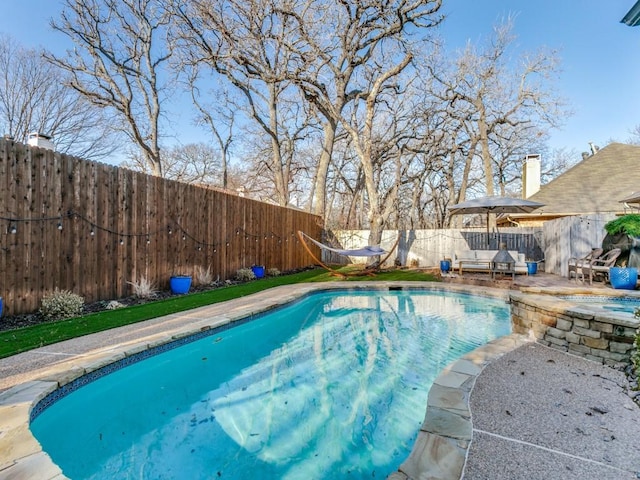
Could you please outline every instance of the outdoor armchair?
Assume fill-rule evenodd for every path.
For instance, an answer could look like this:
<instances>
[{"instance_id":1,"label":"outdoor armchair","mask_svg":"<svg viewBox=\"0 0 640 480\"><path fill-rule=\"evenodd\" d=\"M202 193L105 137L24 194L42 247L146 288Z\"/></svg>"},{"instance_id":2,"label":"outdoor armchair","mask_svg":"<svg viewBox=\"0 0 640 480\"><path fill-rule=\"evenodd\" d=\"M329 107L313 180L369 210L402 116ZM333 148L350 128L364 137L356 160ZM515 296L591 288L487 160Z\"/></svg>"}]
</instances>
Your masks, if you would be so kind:
<instances>
[{"instance_id":1,"label":"outdoor armchair","mask_svg":"<svg viewBox=\"0 0 640 480\"><path fill-rule=\"evenodd\" d=\"M601 256L588 262L581 266L581 272L583 276L587 275L589 278L589 283L591 284L593 279L608 281L609 279L609 271L611 267L615 266L615 262L621 253L621 248L614 248Z\"/></svg>"},{"instance_id":2,"label":"outdoor armchair","mask_svg":"<svg viewBox=\"0 0 640 480\"><path fill-rule=\"evenodd\" d=\"M572 272L575 277L577 282L579 273L582 277L583 282L584 280L584 273L582 270L582 266L588 264L592 261L600 257L603 252L603 248L592 248L591 252L585 256L580 258L576 257L571 257L568 262L568 278L571 279L572 277Z\"/></svg>"}]
</instances>

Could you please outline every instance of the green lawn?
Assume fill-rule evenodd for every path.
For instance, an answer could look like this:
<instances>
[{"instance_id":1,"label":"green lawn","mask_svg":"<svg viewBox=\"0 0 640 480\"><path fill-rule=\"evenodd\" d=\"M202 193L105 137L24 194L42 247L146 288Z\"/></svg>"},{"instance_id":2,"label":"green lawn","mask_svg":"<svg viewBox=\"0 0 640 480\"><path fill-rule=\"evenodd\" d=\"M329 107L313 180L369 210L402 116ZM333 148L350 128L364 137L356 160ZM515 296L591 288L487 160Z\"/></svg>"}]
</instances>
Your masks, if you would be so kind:
<instances>
[{"instance_id":1,"label":"green lawn","mask_svg":"<svg viewBox=\"0 0 640 480\"><path fill-rule=\"evenodd\" d=\"M324 282L341 280L330 275L323 270L309 270L300 273L267 278L238 285L218 288L209 291L173 297L163 300L115 310L105 311L74 318L44 323L28 327L0 332L0 359L32 349L77 337L174 313L241 297L277 286L305 282ZM436 281L436 277L419 271L407 270L393 270L385 272L381 272L375 276L347 277L347 281L365 281L369 280L388 281L398 280L407 281Z\"/></svg>"}]
</instances>

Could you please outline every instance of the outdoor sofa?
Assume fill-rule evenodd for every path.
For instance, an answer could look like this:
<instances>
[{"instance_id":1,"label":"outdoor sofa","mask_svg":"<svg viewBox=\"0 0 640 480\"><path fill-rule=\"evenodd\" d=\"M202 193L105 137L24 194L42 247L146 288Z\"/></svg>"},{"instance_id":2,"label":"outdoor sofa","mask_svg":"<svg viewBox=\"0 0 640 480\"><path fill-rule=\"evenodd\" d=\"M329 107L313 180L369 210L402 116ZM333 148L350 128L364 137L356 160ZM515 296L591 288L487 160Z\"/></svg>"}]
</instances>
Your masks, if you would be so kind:
<instances>
[{"instance_id":1,"label":"outdoor sofa","mask_svg":"<svg viewBox=\"0 0 640 480\"><path fill-rule=\"evenodd\" d=\"M491 262L499 250L461 250L454 253L452 260L452 267L453 271L457 270L461 275L465 272L491 272ZM515 261L515 273L520 274L524 274L528 273L528 269L525 257L525 254L513 251L508 252Z\"/></svg>"}]
</instances>

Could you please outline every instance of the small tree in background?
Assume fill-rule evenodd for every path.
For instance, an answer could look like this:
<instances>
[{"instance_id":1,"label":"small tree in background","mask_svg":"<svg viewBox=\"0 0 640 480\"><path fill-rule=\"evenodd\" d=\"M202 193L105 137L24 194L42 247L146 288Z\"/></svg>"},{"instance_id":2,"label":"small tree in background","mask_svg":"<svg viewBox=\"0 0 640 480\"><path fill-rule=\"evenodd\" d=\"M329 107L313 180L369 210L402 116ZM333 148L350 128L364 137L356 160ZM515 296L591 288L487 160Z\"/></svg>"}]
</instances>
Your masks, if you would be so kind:
<instances>
[{"instance_id":1,"label":"small tree in background","mask_svg":"<svg viewBox=\"0 0 640 480\"><path fill-rule=\"evenodd\" d=\"M52 136L56 146L56 151L92 160L103 159L115 151L114 131L110 127L112 123L106 111L92 105L81 95L66 86L59 80L65 74L44 59L40 51L24 48L10 37L0 34L0 134L7 135L22 143L26 143L29 132L37 132Z\"/></svg>"}]
</instances>

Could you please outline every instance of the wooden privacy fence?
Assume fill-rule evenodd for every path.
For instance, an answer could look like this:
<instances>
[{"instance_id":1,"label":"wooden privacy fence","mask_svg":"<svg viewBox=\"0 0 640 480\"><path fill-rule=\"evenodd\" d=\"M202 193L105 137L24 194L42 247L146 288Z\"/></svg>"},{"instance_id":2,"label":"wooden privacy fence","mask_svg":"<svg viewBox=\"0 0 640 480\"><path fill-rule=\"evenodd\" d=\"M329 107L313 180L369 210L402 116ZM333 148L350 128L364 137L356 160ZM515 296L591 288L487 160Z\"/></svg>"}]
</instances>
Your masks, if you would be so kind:
<instances>
[{"instance_id":1,"label":"wooden privacy fence","mask_svg":"<svg viewBox=\"0 0 640 480\"><path fill-rule=\"evenodd\" d=\"M222 280L233 277L238 269L258 265L285 271L309 265L312 260L298 243L295 233L299 229L319 238L322 223L320 218L302 211L272 205L214 190L167 180L116 167L84 160L0 139L0 296L4 299L5 315L36 311L44 294L57 288L72 291L83 296L87 302L119 298L132 294L131 283L146 277L159 289L168 289L169 275L182 273L196 275L198 269L210 269L214 279Z\"/></svg>"}]
</instances>

